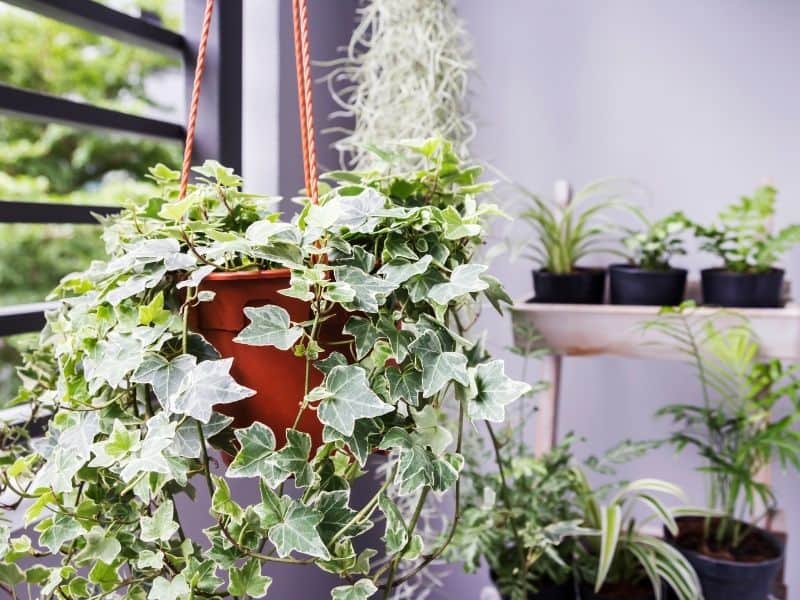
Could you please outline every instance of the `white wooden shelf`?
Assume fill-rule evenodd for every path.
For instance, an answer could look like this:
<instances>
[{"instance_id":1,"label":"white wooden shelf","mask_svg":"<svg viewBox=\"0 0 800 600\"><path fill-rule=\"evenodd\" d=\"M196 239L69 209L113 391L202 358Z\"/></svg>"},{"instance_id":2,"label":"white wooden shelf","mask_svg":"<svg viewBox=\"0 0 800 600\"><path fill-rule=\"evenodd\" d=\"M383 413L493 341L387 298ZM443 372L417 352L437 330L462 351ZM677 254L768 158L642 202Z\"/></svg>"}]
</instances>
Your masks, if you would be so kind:
<instances>
[{"instance_id":1,"label":"white wooden shelf","mask_svg":"<svg viewBox=\"0 0 800 600\"><path fill-rule=\"evenodd\" d=\"M668 338L654 330L645 331L644 323L657 318L660 307L607 305L550 304L519 301L511 309L515 346L522 348L549 348L554 354L564 356L588 356L605 354L648 359L678 360L685 359L675 348ZM737 321L737 314L747 318L760 343L762 356L791 360L800 360L800 305L789 304L782 308L770 309L722 309L710 307L699 307L692 310L690 318L701 318L720 312L719 325ZM542 337L538 342L531 343L532 334L537 333Z\"/></svg>"}]
</instances>

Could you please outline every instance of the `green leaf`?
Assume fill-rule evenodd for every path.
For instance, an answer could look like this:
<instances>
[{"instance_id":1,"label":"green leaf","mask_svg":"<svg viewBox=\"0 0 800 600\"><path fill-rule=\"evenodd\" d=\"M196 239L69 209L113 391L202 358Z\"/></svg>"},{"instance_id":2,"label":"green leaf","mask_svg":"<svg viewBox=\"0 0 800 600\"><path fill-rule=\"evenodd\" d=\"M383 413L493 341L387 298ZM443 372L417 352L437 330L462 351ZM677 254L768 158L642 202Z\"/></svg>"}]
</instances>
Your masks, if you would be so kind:
<instances>
[{"instance_id":1,"label":"green leaf","mask_svg":"<svg viewBox=\"0 0 800 600\"><path fill-rule=\"evenodd\" d=\"M422 410L418 411L412 408L410 412L413 417L416 431L422 444L431 448L432 452L438 456L442 455L453 440L452 434L447 427L448 422L446 417L442 411L436 409L431 405L426 405Z\"/></svg>"},{"instance_id":2,"label":"green leaf","mask_svg":"<svg viewBox=\"0 0 800 600\"><path fill-rule=\"evenodd\" d=\"M211 509L213 513L218 515L229 516L236 520L240 519L243 511L241 507L233 500L229 486L224 478L212 475L214 483L214 493L212 497L212 502Z\"/></svg>"},{"instance_id":3,"label":"green leaf","mask_svg":"<svg viewBox=\"0 0 800 600\"><path fill-rule=\"evenodd\" d=\"M371 454L373 445L373 437L377 436L381 431L381 427L374 419L369 418L365 419L359 419L355 421L353 435L347 436L329 426L325 426L323 430L323 440L326 442L340 441L344 442L357 459L361 467L365 466L367 460Z\"/></svg>"},{"instance_id":4,"label":"green leaf","mask_svg":"<svg viewBox=\"0 0 800 600\"><path fill-rule=\"evenodd\" d=\"M412 277L425 273L434 258L428 254L413 262L402 259L394 259L382 266L376 274L383 275L386 281L396 286L404 283Z\"/></svg>"},{"instance_id":5,"label":"green leaf","mask_svg":"<svg viewBox=\"0 0 800 600\"><path fill-rule=\"evenodd\" d=\"M230 478L249 477L265 477L271 482L281 475L275 472L276 462L268 460L275 454L275 437L271 429L262 423L257 421L248 427L235 430L235 435L239 443L240 448L227 470L226 476Z\"/></svg>"},{"instance_id":6,"label":"green leaf","mask_svg":"<svg viewBox=\"0 0 800 600\"><path fill-rule=\"evenodd\" d=\"M449 381L456 381L466 387L469 383L469 379L467 371L467 358L463 354L455 352L443 352L440 340L432 331L428 330L411 344L408 348L419 358L422 368L422 384L424 397L428 398L439 392Z\"/></svg>"},{"instance_id":7,"label":"green leaf","mask_svg":"<svg viewBox=\"0 0 800 600\"><path fill-rule=\"evenodd\" d=\"M379 328L381 336L387 339L394 357L398 363L402 363L408 355L408 346L414 340L414 336L410 331L403 329L396 323L388 319L382 319L379 324Z\"/></svg>"},{"instance_id":8,"label":"green leaf","mask_svg":"<svg viewBox=\"0 0 800 600\"><path fill-rule=\"evenodd\" d=\"M379 336L379 332L369 319L358 316L351 316L343 329L344 333L353 337L356 351L356 359L360 360L370 352L374 346Z\"/></svg>"},{"instance_id":9,"label":"green leaf","mask_svg":"<svg viewBox=\"0 0 800 600\"><path fill-rule=\"evenodd\" d=\"M309 461L312 442L309 434L292 429L285 430L286 438L286 444L276 455L278 469L284 472L295 476L295 485L299 487L307 487L312 483L314 476L314 471Z\"/></svg>"},{"instance_id":10,"label":"green leaf","mask_svg":"<svg viewBox=\"0 0 800 600\"><path fill-rule=\"evenodd\" d=\"M146 326L155 323L163 323L168 320L172 313L163 309L164 303L164 298L163 291L159 291L157 295L147 304L139 307L139 323Z\"/></svg>"},{"instance_id":11,"label":"green leaf","mask_svg":"<svg viewBox=\"0 0 800 600\"><path fill-rule=\"evenodd\" d=\"M240 568L234 568L229 571L230 579L229 593L236 597L246 597L261 598L267 595L267 592L273 580L267 576L263 576L261 570L261 562L255 558L251 558Z\"/></svg>"},{"instance_id":12,"label":"green leaf","mask_svg":"<svg viewBox=\"0 0 800 600\"><path fill-rule=\"evenodd\" d=\"M349 490L322 491L317 497L315 508L322 516L322 520L317 528L322 540L327 544L340 530L344 529L357 513L348 504L350 494ZM354 537L372 528L372 523L368 520L351 526L341 535L345 538Z\"/></svg>"},{"instance_id":13,"label":"green leaf","mask_svg":"<svg viewBox=\"0 0 800 600\"><path fill-rule=\"evenodd\" d=\"M13 587L25 581L25 575L18 565L14 563L10 564L6 563L0 563L0 583L6 584L8 586Z\"/></svg>"},{"instance_id":14,"label":"green leaf","mask_svg":"<svg viewBox=\"0 0 800 600\"><path fill-rule=\"evenodd\" d=\"M322 521L322 516L316 511L297 502L293 502L280 522L271 528L268 535L269 539L275 546L277 552L280 557L286 557L295 551L326 560L331 557L321 538L316 526Z\"/></svg>"},{"instance_id":15,"label":"green leaf","mask_svg":"<svg viewBox=\"0 0 800 600\"><path fill-rule=\"evenodd\" d=\"M326 394L318 408L318 415L321 422L335 429L346 436L352 436L356 420L385 414L394 410L392 406L386 404L373 392L368 383L366 373L362 367L355 365L335 366L327 375L323 384Z\"/></svg>"},{"instance_id":16,"label":"green leaf","mask_svg":"<svg viewBox=\"0 0 800 600\"><path fill-rule=\"evenodd\" d=\"M155 551L145 549L139 552L139 555L135 562L136 568L142 570L149 569L160 570L163 568L164 560L164 554L160 551L153 552Z\"/></svg>"},{"instance_id":17,"label":"green leaf","mask_svg":"<svg viewBox=\"0 0 800 600\"><path fill-rule=\"evenodd\" d=\"M178 531L178 524L173 520L174 510L174 506L172 500L166 500L153 512L152 516L141 516L140 521L141 533L140 531L141 540L145 542L153 542L158 541L167 542Z\"/></svg>"},{"instance_id":18,"label":"green leaf","mask_svg":"<svg viewBox=\"0 0 800 600\"><path fill-rule=\"evenodd\" d=\"M94 443L92 447L92 451L95 455L94 459L91 461L90 466L95 467L109 467L140 448L139 431L128 430L120 420L115 419L112 430L107 439Z\"/></svg>"},{"instance_id":19,"label":"green leaf","mask_svg":"<svg viewBox=\"0 0 800 600\"><path fill-rule=\"evenodd\" d=\"M95 526L84 536L85 544L84 548L74 557L75 564L93 563L97 561L101 561L109 565L113 563L114 559L118 556L121 551L121 546L119 541L114 537L109 537L109 533L100 526Z\"/></svg>"},{"instance_id":20,"label":"green leaf","mask_svg":"<svg viewBox=\"0 0 800 600\"><path fill-rule=\"evenodd\" d=\"M400 552L405 546L408 541L408 529L406 524L398 507L384 493L379 498L379 507L385 518L385 532L383 537L386 547L386 554L391 555Z\"/></svg>"},{"instance_id":21,"label":"green leaf","mask_svg":"<svg viewBox=\"0 0 800 600\"><path fill-rule=\"evenodd\" d=\"M601 510L601 540L600 555L598 565L598 570L595 582L595 593L599 593L604 583L614 559L622 525L622 512L621 508L617 503L606 507Z\"/></svg>"},{"instance_id":22,"label":"green leaf","mask_svg":"<svg viewBox=\"0 0 800 600\"><path fill-rule=\"evenodd\" d=\"M348 284L353 290L355 294L354 300L343 305L350 310L359 310L371 313L377 313L380 306L384 304L388 296L397 286L381 278L370 275L359 268L348 266L334 267L335 280Z\"/></svg>"},{"instance_id":23,"label":"green leaf","mask_svg":"<svg viewBox=\"0 0 800 600\"><path fill-rule=\"evenodd\" d=\"M476 394L468 400L468 415L473 421L484 420L498 423L505 421L505 406L519 398L531 389L528 384L510 379L504 372L504 364L502 360L494 360L477 365L474 370L474 375Z\"/></svg>"},{"instance_id":24,"label":"green leaf","mask_svg":"<svg viewBox=\"0 0 800 600\"><path fill-rule=\"evenodd\" d=\"M403 369L393 368L387 369L385 373L388 381L392 400L396 402L404 400L412 406L417 407L419 404L419 395L422 389L422 373L412 367Z\"/></svg>"},{"instance_id":25,"label":"green leaf","mask_svg":"<svg viewBox=\"0 0 800 600\"><path fill-rule=\"evenodd\" d=\"M76 519L68 515L58 514L40 530L42 532L39 539L39 543L47 548L53 553L57 553L63 544L73 540L85 533L85 530ZM45 521L39 524L44 525Z\"/></svg>"},{"instance_id":26,"label":"green leaf","mask_svg":"<svg viewBox=\"0 0 800 600\"><path fill-rule=\"evenodd\" d=\"M283 308L275 305L267 305L259 307L244 307L244 313L251 321L233 341L243 344L257 346L274 346L282 350L288 350L303 336L303 328L291 325L289 313Z\"/></svg>"},{"instance_id":27,"label":"green leaf","mask_svg":"<svg viewBox=\"0 0 800 600\"><path fill-rule=\"evenodd\" d=\"M362 579L352 585L335 587L331 591L331 600L367 600L377 592L377 588L370 579Z\"/></svg>"},{"instance_id":28,"label":"green leaf","mask_svg":"<svg viewBox=\"0 0 800 600\"><path fill-rule=\"evenodd\" d=\"M451 274L449 282L436 284L430 290L428 294L429 299L440 305L447 305L451 301L465 294L486 290L490 285L480 277L486 269L485 265L472 264L458 265Z\"/></svg>"},{"instance_id":29,"label":"green leaf","mask_svg":"<svg viewBox=\"0 0 800 600\"><path fill-rule=\"evenodd\" d=\"M170 581L161 576L157 577L153 582L151 589L147 597L150 600L182 600L190 597L190 590L183 573L177 575Z\"/></svg>"},{"instance_id":30,"label":"green leaf","mask_svg":"<svg viewBox=\"0 0 800 600\"><path fill-rule=\"evenodd\" d=\"M171 411L173 398L177 395L186 377L196 366L196 359L193 355L183 354L178 356L169 361L161 355L151 353L147 354L130 379L135 383L150 384L157 399L164 410Z\"/></svg>"},{"instance_id":31,"label":"green leaf","mask_svg":"<svg viewBox=\"0 0 800 600\"><path fill-rule=\"evenodd\" d=\"M204 423L209 423L214 405L232 403L254 395L254 391L237 383L229 373L234 358L219 359L200 362L193 370L189 372L181 387L181 391L175 399L173 405L174 412L188 415Z\"/></svg>"}]
</instances>

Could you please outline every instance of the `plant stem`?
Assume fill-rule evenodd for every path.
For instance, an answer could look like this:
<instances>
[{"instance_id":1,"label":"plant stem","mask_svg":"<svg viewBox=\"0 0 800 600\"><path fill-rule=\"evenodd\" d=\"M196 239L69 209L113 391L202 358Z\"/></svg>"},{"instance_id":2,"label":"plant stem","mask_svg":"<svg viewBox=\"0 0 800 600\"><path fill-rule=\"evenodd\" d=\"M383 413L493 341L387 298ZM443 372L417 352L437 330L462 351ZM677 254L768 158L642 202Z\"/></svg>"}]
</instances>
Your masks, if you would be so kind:
<instances>
[{"instance_id":1,"label":"plant stem","mask_svg":"<svg viewBox=\"0 0 800 600\"><path fill-rule=\"evenodd\" d=\"M388 600L391 594L391 591L394 586L394 580L397 568L403 555L411 544L416 526L419 519L430 489L427 485L422 490L414 513L407 527L407 540L402 548L391 561L388 573L383 596L383 600Z\"/></svg>"}]
</instances>

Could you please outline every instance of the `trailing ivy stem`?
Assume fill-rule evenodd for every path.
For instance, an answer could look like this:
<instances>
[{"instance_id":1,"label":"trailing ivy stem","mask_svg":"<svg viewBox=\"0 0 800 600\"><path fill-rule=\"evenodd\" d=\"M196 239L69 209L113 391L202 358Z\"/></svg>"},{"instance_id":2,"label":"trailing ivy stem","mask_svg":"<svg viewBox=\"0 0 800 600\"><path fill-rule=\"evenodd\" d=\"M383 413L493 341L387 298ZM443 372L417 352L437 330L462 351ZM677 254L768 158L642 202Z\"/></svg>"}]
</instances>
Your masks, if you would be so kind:
<instances>
[{"instance_id":1,"label":"trailing ivy stem","mask_svg":"<svg viewBox=\"0 0 800 600\"><path fill-rule=\"evenodd\" d=\"M307 397L310 390L310 379L311 359L308 353L308 345L306 349L305 366L304 395L297 414L291 429L297 429L301 418L307 407ZM311 332L309 336L309 345L316 345L316 337L318 329L320 313L322 309L320 302L319 290L315 302L316 307L314 319Z\"/></svg>"},{"instance_id":2,"label":"trailing ivy stem","mask_svg":"<svg viewBox=\"0 0 800 600\"><path fill-rule=\"evenodd\" d=\"M430 489L427 485L422 490L416 507L413 515L407 527L407 541L391 561L384 590L383 599L388 600L391 594L392 589L394 586L394 581L397 568L403 555L411 544L416 526L421 514Z\"/></svg>"},{"instance_id":3,"label":"trailing ivy stem","mask_svg":"<svg viewBox=\"0 0 800 600\"><path fill-rule=\"evenodd\" d=\"M197 420L196 424L202 449L202 457L204 469L204 473L209 493L209 499L213 498L214 490L214 486L211 477L209 455L201 423Z\"/></svg>"},{"instance_id":4,"label":"trailing ivy stem","mask_svg":"<svg viewBox=\"0 0 800 600\"><path fill-rule=\"evenodd\" d=\"M386 490L394 479L397 469L396 465L391 474L375 494L356 515L334 534L328 544L330 548L352 527L370 516L377 505L380 497Z\"/></svg>"},{"instance_id":5,"label":"trailing ivy stem","mask_svg":"<svg viewBox=\"0 0 800 600\"><path fill-rule=\"evenodd\" d=\"M486 426L490 436L501 481L503 501L510 515L513 515L513 507L510 498L510 488L508 484L502 459L500 452L500 445L495 433L489 421L485 421ZM524 550L522 540L516 528L512 528L515 541L516 550L518 555L520 571L519 577L523 587L526 579L526 564Z\"/></svg>"}]
</instances>

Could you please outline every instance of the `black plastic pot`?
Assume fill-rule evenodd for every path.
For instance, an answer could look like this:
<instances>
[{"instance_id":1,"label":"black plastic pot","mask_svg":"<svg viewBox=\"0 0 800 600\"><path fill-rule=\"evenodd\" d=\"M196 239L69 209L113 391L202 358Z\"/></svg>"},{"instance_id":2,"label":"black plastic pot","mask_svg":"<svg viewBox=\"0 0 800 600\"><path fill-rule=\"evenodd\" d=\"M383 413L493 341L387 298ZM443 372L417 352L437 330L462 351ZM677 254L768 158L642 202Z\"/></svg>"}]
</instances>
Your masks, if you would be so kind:
<instances>
[{"instance_id":1,"label":"black plastic pot","mask_svg":"<svg viewBox=\"0 0 800 600\"><path fill-rule=\"evenodd\" d=\"M610 300L612 304L625 305L640 305L677 306L683 301L688 270L675 268L663 271L656 271L644 269L633 265L619 264L609 267Z\"/></svg>"},{"instance_id":2,"label":"black plastic pot","mask_svg":"<svg viewBox=\"0 0 800 600\"><path fill-rule=\"evenodd\" d=\"M701 270L703 300L704 304L727 307L754 308L760 307L771 308L783 306L782 297L784 270L775 268L763 272L745 273L732 272L721 268Z\"/></svg>"},{"instance_id":3,"label":"black plastic pot","mask_svg":"<svg viewBox=\"0 0 800 600\"><path fill-rule=\"evenodd\" d=\"M529 593L526 600L576 600L575 586L573 581L570 580L561 584L543 584L539 586L539 591L535 593ZM497 580L494 572L490 570L490 577L496 585ZM508 596L501 596L503 600L509 600Z\"/></svg>"},{"instance_id":4,"label":"black plastic pot","mask_svg":"<svg viewBox=\"0 0 800 600\"><path fill-rule=\"evenodd\" d=\"M603 304L606 269L586 269L579 269L567 274L554 274L544 270L533 271L533 280L535 295L533 302L553 303Z\"/></svg>"},{"instance_id":5,"label":"black plastic pot","mask_svg":"<svg viewBox=\"0 0 800 600\"><path fill-rule=\"evenodd\" d=\"M783 546L777 538L765 530L755 529L754 534L759 536L766 544L774 549L775 558L757 562L737 562L710 557L695 551L681 547L666 530L665 539L674 545L687 559L696 571L700 581L705 600L764 600L768 598L776 580L783 562L785 551ZM681 522L692 518L678 518L679 527Z\"/></svg>"},{"instance_id":6,"label":"black plastic pot","mask_svg":"<svg viewBox=\"0 0 800 600\"><path fill-rule=\"evenodd\" d=\"M605 595L602 593L598 594L594 592L593 586L582 584L580 587L580 600L655 600L655 593L651 590L642 589L641 593L611 594Z\"/></svg>"}]
</instances>

